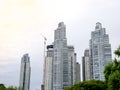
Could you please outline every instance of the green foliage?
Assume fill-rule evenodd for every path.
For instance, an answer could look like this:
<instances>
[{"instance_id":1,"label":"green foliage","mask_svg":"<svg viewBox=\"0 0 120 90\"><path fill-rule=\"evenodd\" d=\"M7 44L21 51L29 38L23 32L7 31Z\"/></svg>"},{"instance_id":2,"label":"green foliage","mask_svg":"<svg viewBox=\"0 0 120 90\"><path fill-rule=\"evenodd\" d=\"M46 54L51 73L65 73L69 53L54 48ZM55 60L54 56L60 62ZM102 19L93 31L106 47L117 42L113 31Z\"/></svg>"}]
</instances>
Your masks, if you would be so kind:
<instances>
[{"instance_id":1,"label":"green foliage","mask_svg":"<svg viewBox=\"0 0 120 90\"><path fill-rule=\"evenodd\" d=\"M96 80L88 80L90 81L79 82L81 83L75 84L74 86L64 89L67 90L107 90L105 89L106 87L104 81Z\"/></svg>"},{"instance_id":2,"label":"green foliage","mask_svg":"<svg viewBox=\"0 0 120 90\"><path fill-rule=\"evenodd\" d=\"M112 74L110 75L108 81L109 81L107 85L108 85L108 90L120 90L120 72L118 70L116 71Z\"/></svg>"},{"instance_id":3,"label":"green foliage","mask_svg":"<svg viewBox=\"0 0 120 90\"><path fill-rule=\"evenodd\" d=\"M118 56L119 58L120 56L120 46L116 49L118 50L115 50L114 54Z\"/></svg>"},{"instance_id":4,"label":"green foliage","mask_svg":"<svg viewBox=\"0 0 120 90\"><path fill-rule=\"evenodd\" d=\"M113 63L109 63L105 68L104 71L104 75L107 82L108 80L108 78L111 73L112 69L111 67L113 66Z\"/></svg>"},{"instance_id":5,"label":"green foliage","mask_svg":"<svg viewBox=\"0 0 120 90\"><path fill-rule=\"evenodd\" d=\"M17 87L16 87L11 86L6 89L8 90L17 90Z\"/></svg>"},{"instance_id":6,"label":"green foliage","mask_svg":"<svg viewBox=\"0 0 120 90\"><path fill-rule=\"evenodd\" d=\"M6 90L6 86L5 88L4 84L0 84L0 90Z\"/></svg>"},{"instance_id":7,"label":"green foliage","mask_svg":"<svg viewBox=\"0 0 120 90\"><path fill-rule=\"evenodd\" d=\"M120 61L119 61L115 58L113 62L109 63L105 68L104 73L105 78L105 82L107 86L107 90L120 90ZM115 49L115 52L114 52L117 57L119 58L120 56L120 45L119 47L116 51Z\"/></svg>"},{"instance_id":8,"label":"green foliage","mask_svg":"<svg viewBox=\"0 0 120 90\"><path fill-rule=\"evenodd\" d=\"M7 86L6 88L4 84L0 84L0 90L18 90L17 87L15 87L11 86L7 88Z\"/></svg>"}]
</instances>

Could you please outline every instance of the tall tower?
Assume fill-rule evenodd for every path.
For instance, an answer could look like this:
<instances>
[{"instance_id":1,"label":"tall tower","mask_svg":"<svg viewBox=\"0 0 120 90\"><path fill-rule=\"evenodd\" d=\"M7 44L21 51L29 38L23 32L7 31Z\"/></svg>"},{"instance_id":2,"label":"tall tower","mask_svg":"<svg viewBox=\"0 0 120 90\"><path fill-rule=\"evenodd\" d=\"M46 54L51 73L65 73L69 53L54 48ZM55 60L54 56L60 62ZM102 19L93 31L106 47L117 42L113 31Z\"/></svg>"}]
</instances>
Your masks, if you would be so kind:
<instances>
[{"instance_id":1,"label":"tall tower","mask_svg":"<svg viewBox=\"0 0 120 90\"><path fill-rule=\"evenodd\" d=\"M53 90L52 87L52 72L53 58L53 45L48 45L47 48L47 52L45 60L45 74L44 78L45 76L44 85L44 90Z\"/></svg>"},{"instance_id":2,"label":"tall tower","mask_svg":"<svg viewBox=\"0 0 120 90\"><path fill-rule=\"evenodd\" d=\"M30 62L30 58L28 54L24 54L21 60L21 64L20 73L20 78L19 85L21 89L22 87L22 90L30 90L30 75L31 71Z\"/></svg>"},{"instance_id":3,"label":"tall tower","mask_svg":"<svg viewBox=\"0 0 120 90\"><path fill-rule=\"evenodd\" d=\"M68 54L67 50L68 50L67 46L66 31L66 27L63 22L61 22L58 24L58 28L55 30L54 43L54 51L53 66L53 90L63 90L64 88L64 87L68 86L69 82L68 81Z\"/></svg>"},{"instance_id":4,"label":"tall tower","mask_svg":"<svg viewBox=\"0 0 120 90\"><path fill-rule=\"evenodd\" d=\"M100 80L104 80L104 73L103 75L104 68L111 60L112 62L111 49L111 45L109 43L109 37L107 33L106 35L106 31L105 28L102 28L102 24L98 22L97 22L95 27L95 31L92 31L91 34L91 38L89 43L90 45L90 62L91 68L90 68L92 72L91 73L91 78L93 79Z\"/></svg>"},{"instance_id":5,"label":"tall tower","mask_svg":"<svg viewBox=\"0 0 120 90\"><path fill-rule=\"evenodd\" d=\"M83 75L82 73L83 81L90 80L90 64L89 53L89 49L87 49L84 51L84 55L82 59L82 69Z\"/></svg>"}]
</instances>

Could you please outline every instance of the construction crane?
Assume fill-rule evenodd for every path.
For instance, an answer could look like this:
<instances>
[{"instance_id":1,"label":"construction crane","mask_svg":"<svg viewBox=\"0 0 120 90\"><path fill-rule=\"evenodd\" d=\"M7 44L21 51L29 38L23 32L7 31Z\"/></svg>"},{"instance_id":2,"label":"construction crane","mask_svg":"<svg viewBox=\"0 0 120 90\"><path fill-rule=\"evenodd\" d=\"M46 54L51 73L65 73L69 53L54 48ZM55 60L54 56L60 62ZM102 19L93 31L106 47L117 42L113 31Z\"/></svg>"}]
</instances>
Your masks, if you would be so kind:
<instances>
[{"instance_id":1,"label":"construction crane","mask_svg":"<svg viewBox=\"0 0 120 90\"><path fill-rule=\"evenodd\" d=\"M45 73L45 62L46 64L45 59L45 51L47 38L43 35L40 33L41 37L42 36L44 40L44 46L43 57L44 61L43 62L43 79L41 87L41 90L44 90L44 85Z\"/></svg>"}]
</instances>

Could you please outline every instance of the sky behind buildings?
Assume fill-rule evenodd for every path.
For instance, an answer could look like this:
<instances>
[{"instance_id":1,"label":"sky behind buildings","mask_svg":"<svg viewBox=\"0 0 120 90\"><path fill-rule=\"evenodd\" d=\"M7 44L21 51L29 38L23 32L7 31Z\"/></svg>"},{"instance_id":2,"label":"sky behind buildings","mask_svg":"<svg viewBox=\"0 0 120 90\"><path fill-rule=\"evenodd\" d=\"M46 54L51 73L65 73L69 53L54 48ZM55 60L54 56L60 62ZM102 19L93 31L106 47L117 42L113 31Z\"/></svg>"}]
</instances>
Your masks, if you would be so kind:
<instances>
[{"instance_id":1,"label":"sky behind buildings","mask_svg":"<svg viewBox=\"0 0 120 90\"><path fill-rule=\"evenodd\" d=\"M57 27L57 24L62 21L66 24L67 37L69 46L70 45L74 45L77 55L77 61L81 62L81 58L83 55L84 49L88 48L89 46L89 40L91 35L91 31L95 30L95 26L96 22L101 22L103 27L107 28L106 29L107 34L109 34L109 37L112 49L112 53L120 44L120 37L119 39L120 31L120 10L119 12L120 6L120 1L118 0L0 0L0 83L3 83L8 86L12 85L17 86L18 86L19 82L20 68L20 64L22 55L26 53L29 53L31 64L32 71L31 72L31 90L35 90L36 88L40 88L41 82L42 84L43 66L43 46L44 40L42 36L39 34L42 33L47 39L47 44L51 44L54 40L54 31Z\"/></svg>"}]
</instances>

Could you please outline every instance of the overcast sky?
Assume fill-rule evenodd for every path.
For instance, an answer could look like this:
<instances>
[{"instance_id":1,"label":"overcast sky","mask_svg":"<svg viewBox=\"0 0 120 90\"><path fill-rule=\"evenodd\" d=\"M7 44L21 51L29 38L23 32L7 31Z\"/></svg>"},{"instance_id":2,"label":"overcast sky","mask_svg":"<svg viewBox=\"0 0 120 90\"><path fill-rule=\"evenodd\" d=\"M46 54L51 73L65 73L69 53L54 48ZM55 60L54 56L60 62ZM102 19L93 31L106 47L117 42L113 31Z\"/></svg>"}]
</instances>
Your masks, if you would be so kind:
<instances>
[{"instance_id":1,"label":"overcast sky","mask_svg":"<svg viewBox=\"0 0 120 90\"><path fill-rule=\"evenodd\" d=\"M42 36L39 34L42 33L47 39L47 44L51 44L54 40L54 31L57 27L58 23L62 21L66 24L67 37L68 41L68 45L74 45L77 55L77 61L81 63L81 58L83 55L85 49L90 47L89 46L89 40L91 36L91 31L94 31L96 22L101 22L103 27L107 29L106 30L107 34L109 34L110 41L112 48L112 53L120 44L120 0L0 0L0 83L4 83L6 86L15 85L13 86L18 86L19 84L20 66L22 54L29 53L31 64L32 71L31 74L31 90L36 90L36 88L40 89L40 86L42 82L43 68L43 44L44 40Z\"/></svg>"}]
</instances>

